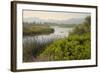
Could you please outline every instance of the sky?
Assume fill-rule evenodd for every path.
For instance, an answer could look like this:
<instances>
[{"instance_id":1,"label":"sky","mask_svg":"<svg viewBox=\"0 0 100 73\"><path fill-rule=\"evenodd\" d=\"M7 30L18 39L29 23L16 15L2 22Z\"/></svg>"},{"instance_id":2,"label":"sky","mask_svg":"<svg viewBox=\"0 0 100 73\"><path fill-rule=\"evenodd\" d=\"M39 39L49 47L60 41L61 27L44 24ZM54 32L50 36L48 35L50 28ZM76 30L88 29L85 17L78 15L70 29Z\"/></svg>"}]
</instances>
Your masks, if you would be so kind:
<instances>
[{"instance_id":1,"label":"sky","mask_svg":"<svg viewBox=\"0 0 100 73\"><path fill-rule=\"evenodd\" d=\"M90 13L82 13L68 12L61 12L47 11L37 11L27 10L23 10L23 18L36 18L48 20L48 19L57 20L66 20L74 18L85 18L85 17L90 15Z\"/></svg>"}]
</instances>

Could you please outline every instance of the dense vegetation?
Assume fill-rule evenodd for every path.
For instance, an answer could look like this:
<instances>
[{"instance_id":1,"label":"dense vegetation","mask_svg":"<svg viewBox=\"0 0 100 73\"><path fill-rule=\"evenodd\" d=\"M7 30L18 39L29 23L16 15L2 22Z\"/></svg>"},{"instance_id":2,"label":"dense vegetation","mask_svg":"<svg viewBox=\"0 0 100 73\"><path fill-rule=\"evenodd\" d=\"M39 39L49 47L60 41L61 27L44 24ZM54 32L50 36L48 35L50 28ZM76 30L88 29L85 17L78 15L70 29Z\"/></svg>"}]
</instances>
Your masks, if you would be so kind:
<instances>
[{"instance_id":1,"label":"dense vegetation","mask_svg":"<svg viewBox=\"0 0 100 73\"><path fill-rule=\"evenodd\" d=\"M73 31L71 32L70 32L69 36L61 39L56 40L52 42L44 43L42 43L40 44L36 42L38 41L27 44L26 43L23 47L24 51L23 49L23 61L25 62L40 61L51 61L66 60L77 60L90 59L91 57L91 30L90 32L91 28L91 20L90 16L89 16L85 18L85 22L81 23L82 24L77 24L77 26L73 24L74 25L67 26L69 25L65 26L64 25L59 27L63 27L66 27L64 28L69 27L74 27ZM29 25L23 28L24 35L31 35L35 34L33 35L49 34L54 32L54 30L47 25L43 24L41 25L35 24L37 25L30 25L30 28ZM45 42L45 41L46 40L42 41Z\"/></svg>"},{"instance_id":2,"label":"dense vegetation","mask_svg":"<svg viewBox=\"0 0 100 73\"><path fill-rule=\"evenodd\" d=\"M30 27L24 27L23 30L23 35L36 35L45 34L49 34L54 32L54 29L49 27L50 26L37 25L33 25Z\"/></svg>"},{"instance_id":3,"label":"dense vegetation","mask_svg":"<svg viewBox=\"0 0 100 73\"><path fill-rule=\"evenodd\" d=\"M52 44L45 48L45 49L38 57L39 59L45 61L50 60L48 61L57 60L75 60L90 59L91 57L91 37L90 39L91 35L90 31L91 29L91 20L90 16L89 16L85 18L85 22L81 24L80 24L74 28L76 29L73 30L73 32L71 32L69 36L65 38L54 41Z\"/></svg>"}]
</instances>

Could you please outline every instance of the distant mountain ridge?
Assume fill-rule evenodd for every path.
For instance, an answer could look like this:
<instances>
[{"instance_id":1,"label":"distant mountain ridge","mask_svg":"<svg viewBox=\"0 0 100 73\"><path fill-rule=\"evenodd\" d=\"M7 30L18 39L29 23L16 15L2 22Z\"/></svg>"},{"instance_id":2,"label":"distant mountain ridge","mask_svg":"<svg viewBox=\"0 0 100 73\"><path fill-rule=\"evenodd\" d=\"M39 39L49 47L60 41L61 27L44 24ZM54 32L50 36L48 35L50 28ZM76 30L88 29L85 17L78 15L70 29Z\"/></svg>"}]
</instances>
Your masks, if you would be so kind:
<instances>
[{"instance_id":1,"label":"distant mountain ridge","mask_svg":"<svg viewBox=\"0 0 100 73\"><path fill-rule=\"evenodd\" d=\"M63 24L79 24L83 22L84 22L84 18L74 18L67 20L68 19L64 20L59 20L47 19L42 19L35 17L33 18L24 18L23 21L25 23L42 23L40 24L46 23L50 23Z\"/></svg>"}]
</instances>

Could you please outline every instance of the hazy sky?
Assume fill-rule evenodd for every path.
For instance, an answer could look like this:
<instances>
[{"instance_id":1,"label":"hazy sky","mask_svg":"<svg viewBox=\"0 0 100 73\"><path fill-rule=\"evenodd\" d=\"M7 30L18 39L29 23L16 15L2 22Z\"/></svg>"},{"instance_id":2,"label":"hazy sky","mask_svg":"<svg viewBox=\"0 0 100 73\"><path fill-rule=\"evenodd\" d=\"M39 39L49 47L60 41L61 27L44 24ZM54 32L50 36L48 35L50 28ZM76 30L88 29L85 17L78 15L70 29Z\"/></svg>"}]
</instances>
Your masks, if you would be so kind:
<instances>
[{"instance_id":1,"label":"hazy sky","mask_svg":"<svg viewBox=\"0 0 100 73\"><path fill-rule=\"evenodd\" d=\"M67 20L73 18L83 18L90 15L89 13L79 13L65 12L57 12L43 11L34 11L24 10L23 13L23 18L34 18L34 17L42 19L47 19L60 20Z\"/></svg>"}]
</instances>

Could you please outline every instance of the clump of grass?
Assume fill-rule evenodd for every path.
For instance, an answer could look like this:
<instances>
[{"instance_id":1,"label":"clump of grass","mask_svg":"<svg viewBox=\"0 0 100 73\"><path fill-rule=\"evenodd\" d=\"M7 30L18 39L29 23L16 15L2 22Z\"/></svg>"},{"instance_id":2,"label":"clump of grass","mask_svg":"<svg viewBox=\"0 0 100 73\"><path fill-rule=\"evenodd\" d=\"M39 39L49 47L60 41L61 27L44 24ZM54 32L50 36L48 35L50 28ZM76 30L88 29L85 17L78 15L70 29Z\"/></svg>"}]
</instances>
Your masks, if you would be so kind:
<instances>
[{"instance_id":1,"label":"clump of grass","mask_svg":"<svg viewBox=\"0 0 100 73\"><path fill-rule=\"evenodd\" d=\"M23 35L38 35L45 34L49 34L54 32L54 29L49 27L49 26L42 25L44 26L40 25L33 25L30 27L23 27Z\"/></svg>"}]
</instances>

